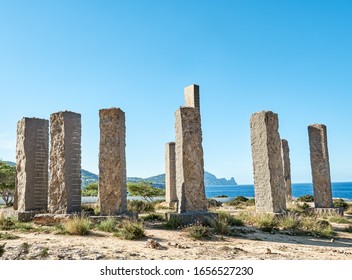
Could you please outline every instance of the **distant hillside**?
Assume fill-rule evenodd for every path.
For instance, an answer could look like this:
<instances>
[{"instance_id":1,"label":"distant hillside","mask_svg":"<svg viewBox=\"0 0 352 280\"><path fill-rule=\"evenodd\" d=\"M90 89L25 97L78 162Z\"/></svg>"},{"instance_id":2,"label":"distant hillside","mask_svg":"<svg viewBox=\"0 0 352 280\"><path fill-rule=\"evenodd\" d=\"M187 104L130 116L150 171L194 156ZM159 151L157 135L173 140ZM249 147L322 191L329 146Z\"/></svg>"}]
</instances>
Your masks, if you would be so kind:
<instances>
[{"instance_id":1,"label":"distant hillside","mask_svg":"<svg viewBox=\"0 0 352 280\"><path fill-rule=\"evenodd\" d=\"M233 177L229 180L222 178L219 179L214 175L210 173L205 171L204 178L204 182L206 186L211 185L237 185L237 183ZM152 177L146 178L143 180L152 182L154 184L165 184L165 174L161 174Z\"/></svg>"},{"instance_id":2,"label":"distant hillside","mask_svg":"<svg viewBox=\"0 0 352 280\"><path fill-rule=\"evenodd\" d=\"M90 184L98 181L98 175L95 174L90 172L83 169L81 169L81 176L82 182L81 186L82 188Z\"/></svg>"},{"instance_id":3,"label":"distant hillside","mask_svg":"<svg viewBox=\"0 0 352 280\"><path fill-rule=\"evenodd\" d=\"M206 186L211 185L237 185L237 183L233 177L229 180L228 180L224 178L218 178L214 175L208 172L205 172L204 177L204 182ZM160 187L164 185L165 185L165 174L161 174L159 175L153 176L148 178L130 177L127 178L127 182L138 182L142 181L142 180L151 182L154 185ZM81 171L82 181L82 188L90 184L98 181L98 175L95 174L86 170L82 169ZM6 163L12 166L13 166L17 165L13 162L9 161L3 161Z\"/></svg>"}]
</instances>

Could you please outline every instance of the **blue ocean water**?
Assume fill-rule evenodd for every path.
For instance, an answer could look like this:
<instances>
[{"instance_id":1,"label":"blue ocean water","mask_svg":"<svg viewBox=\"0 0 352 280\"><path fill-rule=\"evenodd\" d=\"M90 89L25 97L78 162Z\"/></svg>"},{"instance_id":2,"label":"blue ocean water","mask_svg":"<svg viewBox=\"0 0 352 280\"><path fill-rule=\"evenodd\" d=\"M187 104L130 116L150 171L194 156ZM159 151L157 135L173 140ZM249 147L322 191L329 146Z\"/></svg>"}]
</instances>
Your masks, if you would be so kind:
<instances>
[{"instance_id":1,"label":"blue ocean water","mask_svg":"<svg viewBox=\"0 0 352 280\"><path fill-rule=\"evenodd\" d=\"M217 196L224 195L228 196L228 198L221 199L221 201L226 201L238 196L244 196L250 198L254 197L254 185L236 185L232 186L228 185L229 186L206 186L205 191L206 189L206 194L207 198L213 198ZM332 183L332 193L334 198L342 198L345 200L352 200L352 182L338 182L336 183ZM309 194L313 195L313 187L311 183L302 183L298 184L292 184L292 194L294 198L297 198L304 195Z\"/></svg>"}]
</instances>

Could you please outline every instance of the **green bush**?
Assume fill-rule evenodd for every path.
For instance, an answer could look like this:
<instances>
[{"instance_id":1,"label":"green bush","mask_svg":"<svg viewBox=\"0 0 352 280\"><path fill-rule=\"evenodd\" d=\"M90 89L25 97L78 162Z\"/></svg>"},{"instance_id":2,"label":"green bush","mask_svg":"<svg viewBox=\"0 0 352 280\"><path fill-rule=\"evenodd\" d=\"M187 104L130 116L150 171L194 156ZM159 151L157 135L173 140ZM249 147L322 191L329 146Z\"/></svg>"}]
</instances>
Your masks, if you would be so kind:
<instances>
[{"instance_id":1,"label":"green bush","mask_svg":"<svg viewBox=\"0 0 352 280\"><path fill-rule=\"evenodd\" d=\"M0 230L10 230L15 229L16 225L15 227L15 220L11 218L6 218L2 216L0 218Z\"/></svg>"},{"instance_id":2,"label":"green bush","mask_svg":"<svg viewBox=\"0 0 352 280\"><path fill-rule=\"evenodd\" d=\"M116 229L116 222L114 218L112 217L110 217L105 220L100 222L97 226L98 229L105 232L114 232Z\"/></svg>"},{"instance_id":3,"label":"green bush","mask_svg":"<svg viewBox=\"0 0 352 280\"><path fill-rule=\"evenodd\" d=\"M65 231L65 233L67 233L71 235L86 235L89 233L90 225L91 225L88 219L84 218L72 218L74 219L70 219L62 224Z\"/></svg>"},{"instance_id":4,"label":"green bush","mask_svg":"<svg viewBox=\"0 0 352 280\"><path fill-rule=\"evenodd\" d=\"M114 234L114 236L116 236L122 239L129 240L137 240L143 238L145 235L144 229L142 224L138 223L134 223L129 221L125 221L118 225L117 231Z\"/></svg>"},{"instance_id":5,"label":"green bush","mask_svg":"<svg viewBox=\"0 0 352 280\"><path fill-rule=\"evenodd\" d=\"M165 196L165 190L160 188L154 187L153 187L151 182L142 181L138 183L133 183L131 182L127 183L127 187L129 195L132 196L139 196L143 198L145 200L149 202L152 202L154 197L160 197Z\"/></svg>"},{"instance_id":6,"label":"green bush","mask_svg":"<svg viewBox=\"0 0 352 280\"><path fill-rule=\"evenodd\" d=\"M155 212L155 203L153 202L149 202L141 200L128 200L127 208L129 212L146 213Z\"/></svg>"},{"instance_id":7,"label":"green bush","mask_svg":"<svg viewBox=\"0 0 352 280\"><path fill-rule=\"evenodd\" d=\"M267 232L272 232L277 229L278 225L278 221L274 215L268 214L262 214L257 216L256 224L262 231Z\"/></svg>"},{"instance_id":8,"label":"green bush","mask_svg":"<svg viewBox=\"0 0 352 280\"><path fill-rule=\"evenodd\" d=\"M92 183L84 187L82 191L82 196L88 197L93 196L98 196L98 182L93 182L95 183Z\"/></svg>"},{"instance_id":9,"label":"green bush","mask_svg":"<svg viewBox=\"0 0 352 280\"><path fill-rule=\"evenodd\" d=\"M149 214L146 216L142 217L143 221L165 221L165 217L161 214L151 213L153 214Z\"/></svg>"},{"instance_id":10,"label":"green bush","mask_svg":"<svg viewBox=\"0 0 352 280\"><path fill-rule=\"evenodd\" d=\"M180 219L177 217L174 216L172 217L164 224L164 228L169 229L179 229L182 225Z\"/></svg>"},{"instance_id":11,"label":"green bush","mask_svg":"<svg viewBox=\"0 0 352 280\"><path fill-rule=\"evenodd\" d=\"M345 211L346 210L347 210L349 206L349 204L344 201L344 200L340 198L338 199L334 199L333 201L334 207L343 207Z\"/></svg>"},{"instance_id":12,"label":"green bush","mask_svg":"<svg viewBox=\"0 0 352 280\"><path fill-rule=\"evenodd\" d=\"M226 219L223 219L219 217L216 218L211 220L210 222L210 226L214 229L215 233L219 234L226 235L229 233L229 227L228 223Z\"/></svg>"},{"instance_id":13,"label":"green bush","mask_svg":"<svg viewBox=\"0 0 352 280\"><path fill-rule=\"evenodd\" d=\"M240 219L237 218L230 214L223 212L219 212L218 215L218 219L224 220L227 224L229 226L244 226L244 222Z\"/></svg>"},{"instance_id":14,"label":"green bush","mask_svg":"<svg viewBox=\"0 0 352 280\"><path fill-rule=\"evenodd\" d=\"M211 235L209 228L208 228L197 222L197 223L187 228L187 230L189 237L190 237L197 240L204 239L208 239L212 236Z\"/></svg>"},{"instance_id":15,"label":"green bush","mask_svg":"<svg viewBox=\"0 0 352 280\"><path fill-rule=\"evenodd\" d=\"M298 202L306 202L306 203L310 202L314 202L314 196L312 195L305 195L303 196L302 196L298 198L297 199Z\"/></svg>"}]
</instances>

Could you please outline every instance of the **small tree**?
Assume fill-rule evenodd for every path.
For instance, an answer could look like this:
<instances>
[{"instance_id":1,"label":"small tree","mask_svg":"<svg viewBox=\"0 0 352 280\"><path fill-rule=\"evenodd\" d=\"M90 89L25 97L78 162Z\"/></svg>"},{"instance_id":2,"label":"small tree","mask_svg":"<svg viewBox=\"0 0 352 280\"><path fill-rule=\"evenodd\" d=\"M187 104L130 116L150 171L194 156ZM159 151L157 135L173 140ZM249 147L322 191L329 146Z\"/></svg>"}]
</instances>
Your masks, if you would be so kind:
<instances>
[{"instance_id":1,"label":"small tree","mask_svg":"<svg viewBox=\"0 0 352 280\"><path fill-rule=\"evenodd\" d=\"M15 189L16 171L16 167L12 166L9 165L1 161L0 162L0 195L1 197L4 201L7 207L12 206L14 197Z\"/></svg>"},{"instance_id":2,"label":"small tree","mask_svg":"<svg viewBox=\"0 0 352 280\"><path fill-rule=\"evenodd\" d=\"M82 191L82 196L98 196L98 182L94 182L96 183L92 183L84 187Z\"/></svg>"},{"instance_id":3,"label":"small tree","mask_svg":"<svg viewBox=\"0 0 352 280\"><path fill-rule=\"evenodd\" d=\"M140 196L145 200L151 202L153 201L153 197L165 196L165 192L163 189L157 188L152 186L152 183L144 181L142 181L138 183L128 183L127 185L128 191L131 196Z\"/></svg>"}]
</instances>

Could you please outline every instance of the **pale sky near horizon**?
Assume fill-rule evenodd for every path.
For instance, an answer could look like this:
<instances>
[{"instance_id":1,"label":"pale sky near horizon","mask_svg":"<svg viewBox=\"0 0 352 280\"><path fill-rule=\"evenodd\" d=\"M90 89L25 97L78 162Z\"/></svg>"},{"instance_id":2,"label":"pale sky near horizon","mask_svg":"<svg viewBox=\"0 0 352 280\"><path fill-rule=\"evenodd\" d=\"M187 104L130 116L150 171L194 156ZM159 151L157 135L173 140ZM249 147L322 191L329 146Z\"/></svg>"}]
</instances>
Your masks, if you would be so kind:
<instances>
[{"instance_id":1,"label":"pale sky near horizon","mask_svg":"<svg viewBox=\"0 0 352 280\"><path fill-rule=\"evenodd\" d=\"M16 122L23 117L49 118L51 113L64 110L82 113L82 168L98 173L99 122L98 111L103 108L119 107L126 112L127 145L126 150L128 176L147 177L164 173L164 144L174 140L174 113L183 103L183 87L194 83L200 86L205 169L218 177L235 178L239 184L253 183L249 120L253 112L270 109L279 115L281 137L290 141L292 182L311 182L307 125L314 123L327 124L332 181L352 181L352 126L350 122L352 118L352 1L307 0L295 1L185 1L132 1L34 1L0 0L0 92L1 96L0 125L0 159L15 161Z\"/></svg>"}]
</instances>

